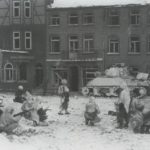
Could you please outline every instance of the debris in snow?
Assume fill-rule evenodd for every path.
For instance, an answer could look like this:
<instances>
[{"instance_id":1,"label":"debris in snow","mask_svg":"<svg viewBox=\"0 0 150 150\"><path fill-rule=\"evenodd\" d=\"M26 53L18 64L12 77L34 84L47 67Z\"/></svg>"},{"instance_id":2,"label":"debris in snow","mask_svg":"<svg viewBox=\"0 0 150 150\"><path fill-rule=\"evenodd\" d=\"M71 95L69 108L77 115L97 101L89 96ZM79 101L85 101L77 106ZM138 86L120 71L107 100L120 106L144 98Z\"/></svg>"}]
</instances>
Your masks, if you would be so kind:
<instances>
[{"instance_id":1,"label":"debris in snow","mask_svg":"<svg viewBox=\"0 0 150 150\"><path fill-rule=\"evenodd\" d=\"M149 74L147 73L138 73L136 77L136 79L141 80L147 80L149 76Z\"/></svg>"}]
</instances>

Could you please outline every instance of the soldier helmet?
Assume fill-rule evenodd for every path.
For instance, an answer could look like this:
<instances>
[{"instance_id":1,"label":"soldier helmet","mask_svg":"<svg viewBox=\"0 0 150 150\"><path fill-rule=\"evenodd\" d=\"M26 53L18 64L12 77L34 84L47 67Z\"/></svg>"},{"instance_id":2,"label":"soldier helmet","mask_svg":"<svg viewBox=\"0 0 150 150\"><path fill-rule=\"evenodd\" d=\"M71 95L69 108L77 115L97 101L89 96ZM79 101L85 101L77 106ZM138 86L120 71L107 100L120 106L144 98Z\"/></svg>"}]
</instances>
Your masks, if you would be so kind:
<instances>
[{"instance_id":1,"label":"soldier helmet","mask_svg":"<svg viewBox=\"0 0 150 150\"><path fill-rule=\"evenodd\" d=\"M67 83L67 80L66 79L62 79L61 83L64 85L68 84Z\"/></svg>"},{"instance_id":2,"label":"soldier helmet","mask_svg":"<svg viewBox=\"0 0 150 150\"><path fill-rule=\"evenodd\" d=\"M19 90L23 90L24 89L22 85L19 85L18 88Z\"/></svg>"}]
</instances>

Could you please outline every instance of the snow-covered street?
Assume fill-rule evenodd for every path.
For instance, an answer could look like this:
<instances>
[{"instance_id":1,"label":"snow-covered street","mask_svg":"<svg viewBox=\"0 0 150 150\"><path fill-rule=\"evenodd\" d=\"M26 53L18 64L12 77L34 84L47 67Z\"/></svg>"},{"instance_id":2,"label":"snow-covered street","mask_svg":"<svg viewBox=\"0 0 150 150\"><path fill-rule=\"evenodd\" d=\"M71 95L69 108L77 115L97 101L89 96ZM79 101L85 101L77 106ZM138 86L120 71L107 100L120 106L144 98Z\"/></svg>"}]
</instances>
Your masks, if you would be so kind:
<instances>
[{"instance_id":1,"label":"snow-covered street","mask_svg":"<svg viewBox=\"0 0 150 150\"><path fill-rule=\"evenodd\" d=\"M31 150L104 150L102 149L108 150L112 149L117 150L149 150L150 144L150 135L146 134L135 134L128 130L122 129L115 129L116 125L116 121L114 116L107 115L109 110L114 110L114 104L115 99L103 98L96 98L96 102L97 102L100 108L101 112L100 117L101 115L101 122L93 127L85 125L83 115L85 107L85 104L88 99L84 97L70 97L70 103L69 108L71 115L58 115L59 105L59 97L53 96L45 96L47 97L42 97L44 105L49 107L52 111L48 111L48 119L49 127L33 127L32 122L28 121L23 118L20 122L20 126L18 130L19 135L7 135L4 133L0 133L0 150L22 150L26 149ZM13 96L8 94L5 97L5 101L11 103ZM18 103L16 107L20 107Z\"/></svg>"}]
</instances>

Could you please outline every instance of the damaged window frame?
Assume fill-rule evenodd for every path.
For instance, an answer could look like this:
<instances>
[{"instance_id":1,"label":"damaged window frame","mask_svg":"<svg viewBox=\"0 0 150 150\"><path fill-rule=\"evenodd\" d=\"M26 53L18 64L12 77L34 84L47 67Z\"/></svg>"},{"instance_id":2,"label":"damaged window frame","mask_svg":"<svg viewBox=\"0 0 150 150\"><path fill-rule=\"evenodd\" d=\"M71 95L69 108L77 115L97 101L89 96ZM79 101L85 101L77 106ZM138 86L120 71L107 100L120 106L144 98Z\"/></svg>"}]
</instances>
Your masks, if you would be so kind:
<instances>
[{"instance_id":1,"label":"damaged window frame","mask_svg":"<svg viewBox=\"0 0 150 150\"><path fill-rule=\"evenodd\" d=\"M79 52L80 51L79 46L79 36L77 35L70 35L69 38L69 52Z\"/></svg>"},{"instance_id":2,"label":"damaged window frame","mask_svg":"<svg viewBox=\"0 0 150 150\"><path fill-rule=\"evenodd\" d=\"M137 9L131 9L130 12L130 24L133 25L140 25L140 10L136 8Z\"/></svg>"},{"instance_id":3,"label":"damaged window frame","mask_svg":"<svg viewBox=\"0 0 150 150\"><path fill-rule=\"evenodd\" d=\"M76 13L72 13L70 14L69 15L69 25L78 25L79 23L79 15Z\"/></svg>"},{"instance_id":4,"label":"damaged window frame","mask_svg":"<svg viewBox=\"0 0 150 150\"><path fill-rule=\"evenodd\" d=\"M94 35L92 34L85 34L83 37L83 52L86 53L93 53L95 51L94 44Z\"/></svg>"},{"instance_id":5,"label":"damaged window frame","mask_svg":"<svg viewBox=\"0 0 150 150\"><path fill-rule=\"evenodd\" d=\"M92 13L84 13L83 16L83 25L93 25L94 23L94 14Z\"/></svg>"},{"instance_id":6,"label":"damaged window frame","mask_svg":"<svg viewBox=\"0 0 150 150\"><path fill-rule=\"evenodd\" d=\"M117 8L112 8L114 9L109 9L108 12L108 26L120 26L120 10Z\"/></svg>"},{"instance_id":7,"label":"damaged window frame","mask_svg":"<svg viewBox=\"0 0 150 150\"><path fill-rule=\"evenodd\" d=\"M49 22L50 26L60 26L60 16L57 14L50 16L50 18Z\"/></svg>"},{"instance_id":8,"label":"damaged window frame","mask_svg":"<svg viewBox=\"0 0 150 150\"><path fill-rule=\"evenodd\" d=\"M139 36L131 36L129 40L129 49L128 54L140 54L141 49L141 45L140 38ZM134 38L134 39L133 40L133 38ZM137 40L136 41L136 39L137 39Z\"/></svg>"},{"instance_id":9,"label":"damaged window frame","mask_svg":"<svg viewBox=\"0 0 150 150\"><path fill-rule=\"evenodd\" d=\"M60 40L60 36L58 35L51 35L50 38L50 53L53 54L60 54L61 52L61 45L59 44L61 44Z\"/></svg>"}]
</instances>

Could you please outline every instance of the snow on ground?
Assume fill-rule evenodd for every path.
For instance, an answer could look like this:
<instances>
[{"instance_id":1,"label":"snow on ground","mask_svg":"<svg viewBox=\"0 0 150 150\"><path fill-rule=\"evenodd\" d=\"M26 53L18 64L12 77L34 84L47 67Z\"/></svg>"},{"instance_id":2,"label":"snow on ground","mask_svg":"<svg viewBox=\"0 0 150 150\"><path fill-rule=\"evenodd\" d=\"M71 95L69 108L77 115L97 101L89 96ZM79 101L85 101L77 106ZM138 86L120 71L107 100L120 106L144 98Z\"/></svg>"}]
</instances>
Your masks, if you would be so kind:
<instances>
[{"instance_id":1,"label":"snow on ground","mask_svg":"<svg viewBox=\"0 0 150 150\"><path fill-rule=\"evenodd\" d=\"M135 4L139 4L144 5L150 3L150 0L54 0L54 3L52 5L53 8L58 8L73 7L82 7L97 6L103 6L118 5L122 5Z\"/></svg>"},{"instance_id":2,"label":"snow on ground","mask_svg":"<svg viewBox=\"0 0 150 150\"><path fill-rule=\"evenodd\" d=\"M87 98L81 97L70 97L70 104L69 109L71 113L70 115L66 115L60 116L57 114L59 109L59 97L51 96L42 97L43 101L43 105L48 106L52 110L48 112L48 119L49 127L33 127L31 122L23 118L20 122L20 126L17 131L20 134L14 135L7 135L4 133L0 133L0 149L3 150L27 150L25 149L32 150L113 150L111 149L118 150L149 150L150 144L150 135L146 134L135 134L128 130L122 129L115 129L116 123L115 117L107 115L109 110L114 110L114 106L113 103L116 99L102 98L96 98L96 102L99 104L101 111L101 122L93 127L87 126L85 125L84 120L83 114L85 105ZM6 94L5 97L7 103L10 103L13 97L14 96ZM18 104L16 107L20 107Z\"/></svg>"}]
</instances>

